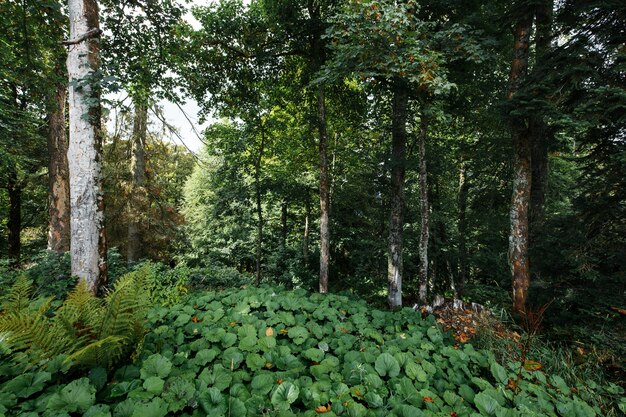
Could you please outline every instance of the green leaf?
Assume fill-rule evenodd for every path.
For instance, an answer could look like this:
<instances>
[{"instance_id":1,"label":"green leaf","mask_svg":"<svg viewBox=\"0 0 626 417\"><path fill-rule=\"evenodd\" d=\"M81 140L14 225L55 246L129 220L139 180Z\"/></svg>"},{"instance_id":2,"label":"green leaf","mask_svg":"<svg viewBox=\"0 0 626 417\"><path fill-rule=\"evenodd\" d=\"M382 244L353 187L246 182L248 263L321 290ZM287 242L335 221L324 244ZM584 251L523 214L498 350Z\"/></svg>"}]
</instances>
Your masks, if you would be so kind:
<instances>
[{"instance_id":1,"label":"green leaf","mask_svg":"<svg viewBox=\"0 0 626 417\"><path fill-rule=\"evenodd\" d=\"M214 360L218 353L216 350L212 349L202 349L197 352L195 357L193 360L194 363L201 366L205 366L206 365Z\"/></svg>"},{"instance_id":2,"label":"green leaf","mask_svg":"<svg viewBox=\"0 0 626 417\"><path fill-rule=\"evenodd\" d=\"M251 384L252 389L262 394L267 394L273 387L275 383L275 379L273 374L266 373L262 373L257 375L253 377Z\"/></svg>"},{"instance_id":3,"label":"green leaf","mask_svg":"<svg viewBox=\"0 0 626 417\"><path fill-rule=\"evenodd\" d=\"M90 407L83 415L83 417L111 417L111 414L110 409L108 405L101 404L97 404Z\"/></svg>"},{"instance_id":4,"label":"green leaf","mask_svg":"<svg viewBox=\"0 0 626 417\"><path fill-rule=\"evenodd\" d=\"M288 335L293 341L296 345L300 345L304 343L304 342L307 338L309 334L308 330L305 328L301 326L297 326L290 328L288 332Z\"/></svg>"},{"instance_id":5,"label":"green leaf","mask_svg":"<svg viewBox=\"0 0 626 417\"><path fill-rule=\"evenodd\" d=\"M479 411L484 415L494 415L499 408L500 407L497 401L493 398L484 392L479 392L474 398L474 402Z\"/></svg>"},{"instance_id":6,"label":"green leaf","mask_svg":"<svg viewBox=\"0 0 626 417\"><path fill-rule=\"evenodd\" d=\"M321 362L324 356L324 352L321 349L317 348L312 348L308 349L302 353L304 357L311 360L312 361L317 362Z\"/></svg>"},{"instance_id":7,"label":"green leaf","mask_svg":"<svg viewBox=\"0 0 626 417\"><path fill-rule=\"evenodd\" d=\"M159 395L163 390L164 385L165 381L159 377L154 376L150 377L149 377L144 381L143 386L145 390L155 395Z\"/></svg>"},{"instance_id":8,"label":"green leaf","mask_svg":"<svg viewBox=\"0 0 626 417\"><path fill-rule=\"evenodd\" d=\"M54 411L79 412L84 412L95 403L95 387L91 385L88 378L81 378L70 383L61 389L59 393L53 394L49 399L47 405L47 409Z\"/></svg>"},{"instance_id":9,"label":"green leaf","mask_svg":"<svg viewBox=\"0 0 626 417\"><path fill-rule=\"evenodd\" d=\"M157 397L153 399L148 403L140 403L136 404L133 413L131 417L165 417L168 413L168 406L166 402L162 399Z\"/></svg>"},{"instance_id":10,"label":"green leaf","mask_svg":"<svg viewBox=\"0 0 626 417\"><path fill-rule=\"evenodd\" d=\"M142 379L146 379L151 376L157 376L161 378L164 378L168 376L172 368L172 364L170 360L159 354L153 354L145 360L142 366L140 373Z\"/></svg>"},{"instance_id":11,"label":"green leaf","mask_svg":"<svg viewBox=\"0 0 626 417\"><path fill-rule=\"evenodd\" d=\"M30 373L19 375L4 385L3 391L10 392L21 398L25 398L44 389L47 382L51 380L51 373L47 372L39 372L35 373Z\"/></svg>"},{"instance_id":12,"label":"green leaf","mask_svg":"<svg viewBox=\"0 0 626 417\"><path fill-rule=\"evenodd\" d=\"M385 352L378 356L375 362L375 368L380 376L388 376L392 378L400 374L400 367L398 361L390 354Z\"/></svg>"},{"instance_id":13,"label":"green leaf","mask_svg":"<svg viewBox=\"0 0 626 417\"><path fill-rule=\"evenodd\" d=\"M299 390L297 386L289 382L284 382L278 386L272 395L271 402L277 409L281 410L285 410L289 409L291 404L296 401L299 395Z\"/></svg>"},{"instance_id":14,"label":"green leaf","mask_svg":"<svg viewBox=\"0 0 626 417\"><path fill-rule=\"evenodd\" d=\"M405 371L407 376L413 380L417 380L420 382L425 382L428 380L428 376L421 366L414 362L410 361L406 363Z\"/></svg>"},{"instance_id":15,"label":"green leaf","mask_svg":"<svg viewBox=\"0 0 626 417\"><path fill-rule=\"evenodd\" d=\"M503 366L502 368L502 366L495 361L491 363L490 369L492 374L496 380L498 382L506 385L508 382L508 376L507 372Z\"/></svg>"}]
</instances>

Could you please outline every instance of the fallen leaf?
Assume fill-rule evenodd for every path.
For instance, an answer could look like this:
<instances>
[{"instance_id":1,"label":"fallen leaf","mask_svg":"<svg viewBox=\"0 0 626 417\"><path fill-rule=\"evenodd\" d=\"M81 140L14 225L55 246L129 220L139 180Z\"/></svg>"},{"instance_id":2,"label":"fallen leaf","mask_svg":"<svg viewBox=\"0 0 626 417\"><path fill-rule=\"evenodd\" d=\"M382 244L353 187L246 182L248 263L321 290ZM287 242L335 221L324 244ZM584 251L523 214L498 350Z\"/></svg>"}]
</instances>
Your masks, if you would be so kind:
<instances>
[{"instance_id":1,"label":"fallen leaf","mask_svg":"<svg viewBox=\"0 0 626 417\"><path fill-rule=\"evenodd\" d=\"M315 408L316 413L321 414L326 413L331 411L331 406L329 402L327 405L321 405Z\"/></svg>"},{"instance_id":2,"label":"fallen leaf","mask_svg":"<svg viewBox=\"0 0 626 417\"><path fill-rule=\"evenodd\" d=\"M425 402L432 403L433 401L434 400L430 397L423 397L423 401Z\"/></svg>"},{"instance_id":3,"label":"fallen leaf","mask_svg":"<svg viewBox=\"0 0 626 417\"><path fill-rule=\"evenodd\" d=\"M286 329L281 329L280 332L281 333L286 334L284 333L288 333L288 330Z\"/></svg>"},{"instance_id":4,"label":"fallen leaf","mask_svg":"<svg viewBox=\"0 0 626 417\"><path fill-rule=\"evenodd\" d=\"M284 379L280 378L277 380L277 384L279 385L283 383Z\"/></svg>"},{"instance_id":5,"label":"fallen leaf","mask_svg":"<svg viewBox=\"0 0 626 417\"><path fill-rule=\"evenodd\" d=\"M524 368L528 371L537 371L543 368L543 365L540 363L536 361L531 360L527 360L524 364Z\"/></svg>"},{"instance_id":6,"label":"fallen leaf","mask_svg":"<svg viewBox=\"0 0 626 417\"><path fill-rule=\"evenodd\" d=\"M274 331L273 331L272 327L268 327L265 332L265 335L269 337L273 336L274 335Z\"/></svg>"}]
</instances>

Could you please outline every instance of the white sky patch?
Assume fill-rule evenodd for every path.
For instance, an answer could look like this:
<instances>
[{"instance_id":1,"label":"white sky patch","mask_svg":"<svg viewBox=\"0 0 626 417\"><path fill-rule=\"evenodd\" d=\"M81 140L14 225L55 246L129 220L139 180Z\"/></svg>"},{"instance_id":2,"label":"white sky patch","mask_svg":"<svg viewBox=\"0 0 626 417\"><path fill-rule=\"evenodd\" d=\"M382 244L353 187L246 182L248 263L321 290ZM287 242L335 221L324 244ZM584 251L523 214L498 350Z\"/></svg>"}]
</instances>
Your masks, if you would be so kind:
<instances>
[{"instance_id":1,"label":"white sky patch","mask_svg":"<svg viewBox=\"0 0 626 417\"><path fill-rule=\"evenodd\" d=\"M210 118L204 123L200 123L198 117L200 107L196 101L190 97L184 97L185 103L178 104L165 100L160 101L157 105L163 109L164 118L168 124L177 129L177 134L170 134L165 137L173 143L187 147L189 150L197 154L200 152L203 146L202 139L203 131L212 123L217 119ZM212 1L200 0L192 0L188 11L183 18L196 30L201 29L201 23L191 15L191 6L204 6L213 2ZM111 112L106 122L107 129L112 133L115 129L115 112ZM124 99L127 95L124 91L107 95L105 98L112 101ZM149 114L150 122L156 126L163 125L153 114ZM125 105L131 105L127 101Z\"/></svg>"}]
</instances>

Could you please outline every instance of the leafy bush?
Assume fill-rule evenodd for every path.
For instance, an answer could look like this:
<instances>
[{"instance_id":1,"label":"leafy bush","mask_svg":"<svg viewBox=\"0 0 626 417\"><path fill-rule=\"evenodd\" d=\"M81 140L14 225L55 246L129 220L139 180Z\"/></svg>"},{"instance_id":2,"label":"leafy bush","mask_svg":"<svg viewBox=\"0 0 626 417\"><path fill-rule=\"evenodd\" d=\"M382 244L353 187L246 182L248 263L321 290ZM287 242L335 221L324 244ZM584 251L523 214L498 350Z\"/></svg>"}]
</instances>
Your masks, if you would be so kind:
<instances>
[{"instance_id":1,"label":"leafy bush","mask_svg":"<svg viewBox=\"0 0 626 417\"><path fill-rule=\"evenodd\" d=\"M71 262L69 253L60 254L48 251L42 251L31 259L26 268L16 270L9 267L8 263L0 264L0 296L3 288L10 288L16 281L18 277L23 275L34 284L36 295L45 297L52 296L60 300L64 299L69 292L76 286L76 278L71 276ZM117 250L114 247L107 252L108 275L111 282L129 272L128 267Z\"/></svg>"},{"instance_id":2,"label":"leafy bush","mask_svg":"<svg viewBox=\"0 0 626 417\"><path fill-rule=\"evenodd\" d=\"M349 416L558 416L567 417L605 415L602 410L581 400L575 387L568 386L561 378L538 371L524 370L517 389L510 389L510 381L516 377L516 364L505 367L498 364L490 353L474 349L471 345L453 346L453 339L440 331L432 317L423 319L411 309L389 312L374 310L362 301L335 295L308 294L301 290L290 292L278 288L264 287L191 294L186 303L167 308L159 305L148 314L151 333L144 338L143 352L135 363L118 368L109 384L99 373L64 384L52 383L55 376L33 372L24 374L0 386L0 415L13 416L22 414L52 416L81 413L87 416L144 417L185 416L315 416L319 414Z\"/></svg>"},{"instance_id":3,"label":"leafy bush","mask_svg":"<svg viewBox=\"0 0 626 417\"><path fill-rule=\"evenodd\" d=\"M254 284L254 279L251 274L243 273L234 268L218 265L212 265L207 267L187 268L189 275L189 284L192 289L212 289L235 288ZM180 266L176 268L185 268Z\"/></svg>"}]
</instances>

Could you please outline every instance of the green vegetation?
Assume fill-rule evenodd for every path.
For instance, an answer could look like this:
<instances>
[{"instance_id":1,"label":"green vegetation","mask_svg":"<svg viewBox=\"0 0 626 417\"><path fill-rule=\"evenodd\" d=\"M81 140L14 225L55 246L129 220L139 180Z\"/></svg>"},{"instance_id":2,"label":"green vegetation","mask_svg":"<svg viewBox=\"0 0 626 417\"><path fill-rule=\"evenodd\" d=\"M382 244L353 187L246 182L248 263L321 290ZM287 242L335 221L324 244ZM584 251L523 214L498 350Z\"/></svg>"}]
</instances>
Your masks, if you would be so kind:
<instances>
[{"instance_id":1,"label":"green vegetation","mask_svg":"<svg viewBox=\"0 0 626 417\"><path fill-rule=\"evenodd\" d=\"M471 344L456 345L451 337L441 332L432 316L423 319L412 309L389 312L372 309L365 302L344 296L311 294L304 291L265 286L191 293L182 303L167 307L157 305L148 312L147 331L140 352L132 363L118 362L117 367L93 368L84 378L68 370L73 356L52 357L41 369L29 369L11 379L6 373L0 388L1 398L0 415L56 416L80 413L89 416L205 416L316 415L325 409L327 415L364 416L433 416L444 415L473 416L609 416L626 407L626 399L617 400L624 391L616 385L598 386L582 381L577 385L569 385L559 376L522 368L518 377L519 363L498 364L490 352L473 348ZM602 396L613 398L612 408L600 408ZM20 366L5 361L2 369L23 370ZM132 274L120 280L130 282Z\"/></svg>"},{"instance_id":2,"label":"green vegetation","mask_svg":"<svg viewBox=\"0 0 626 417\"><path fill-rule=\"evenodd\" d=\"M625 0L182 0L0 0L0 416L120 417L183 416L495 416L616 417L626 413L626 97Z\"/></svg>"}]
</instances>

